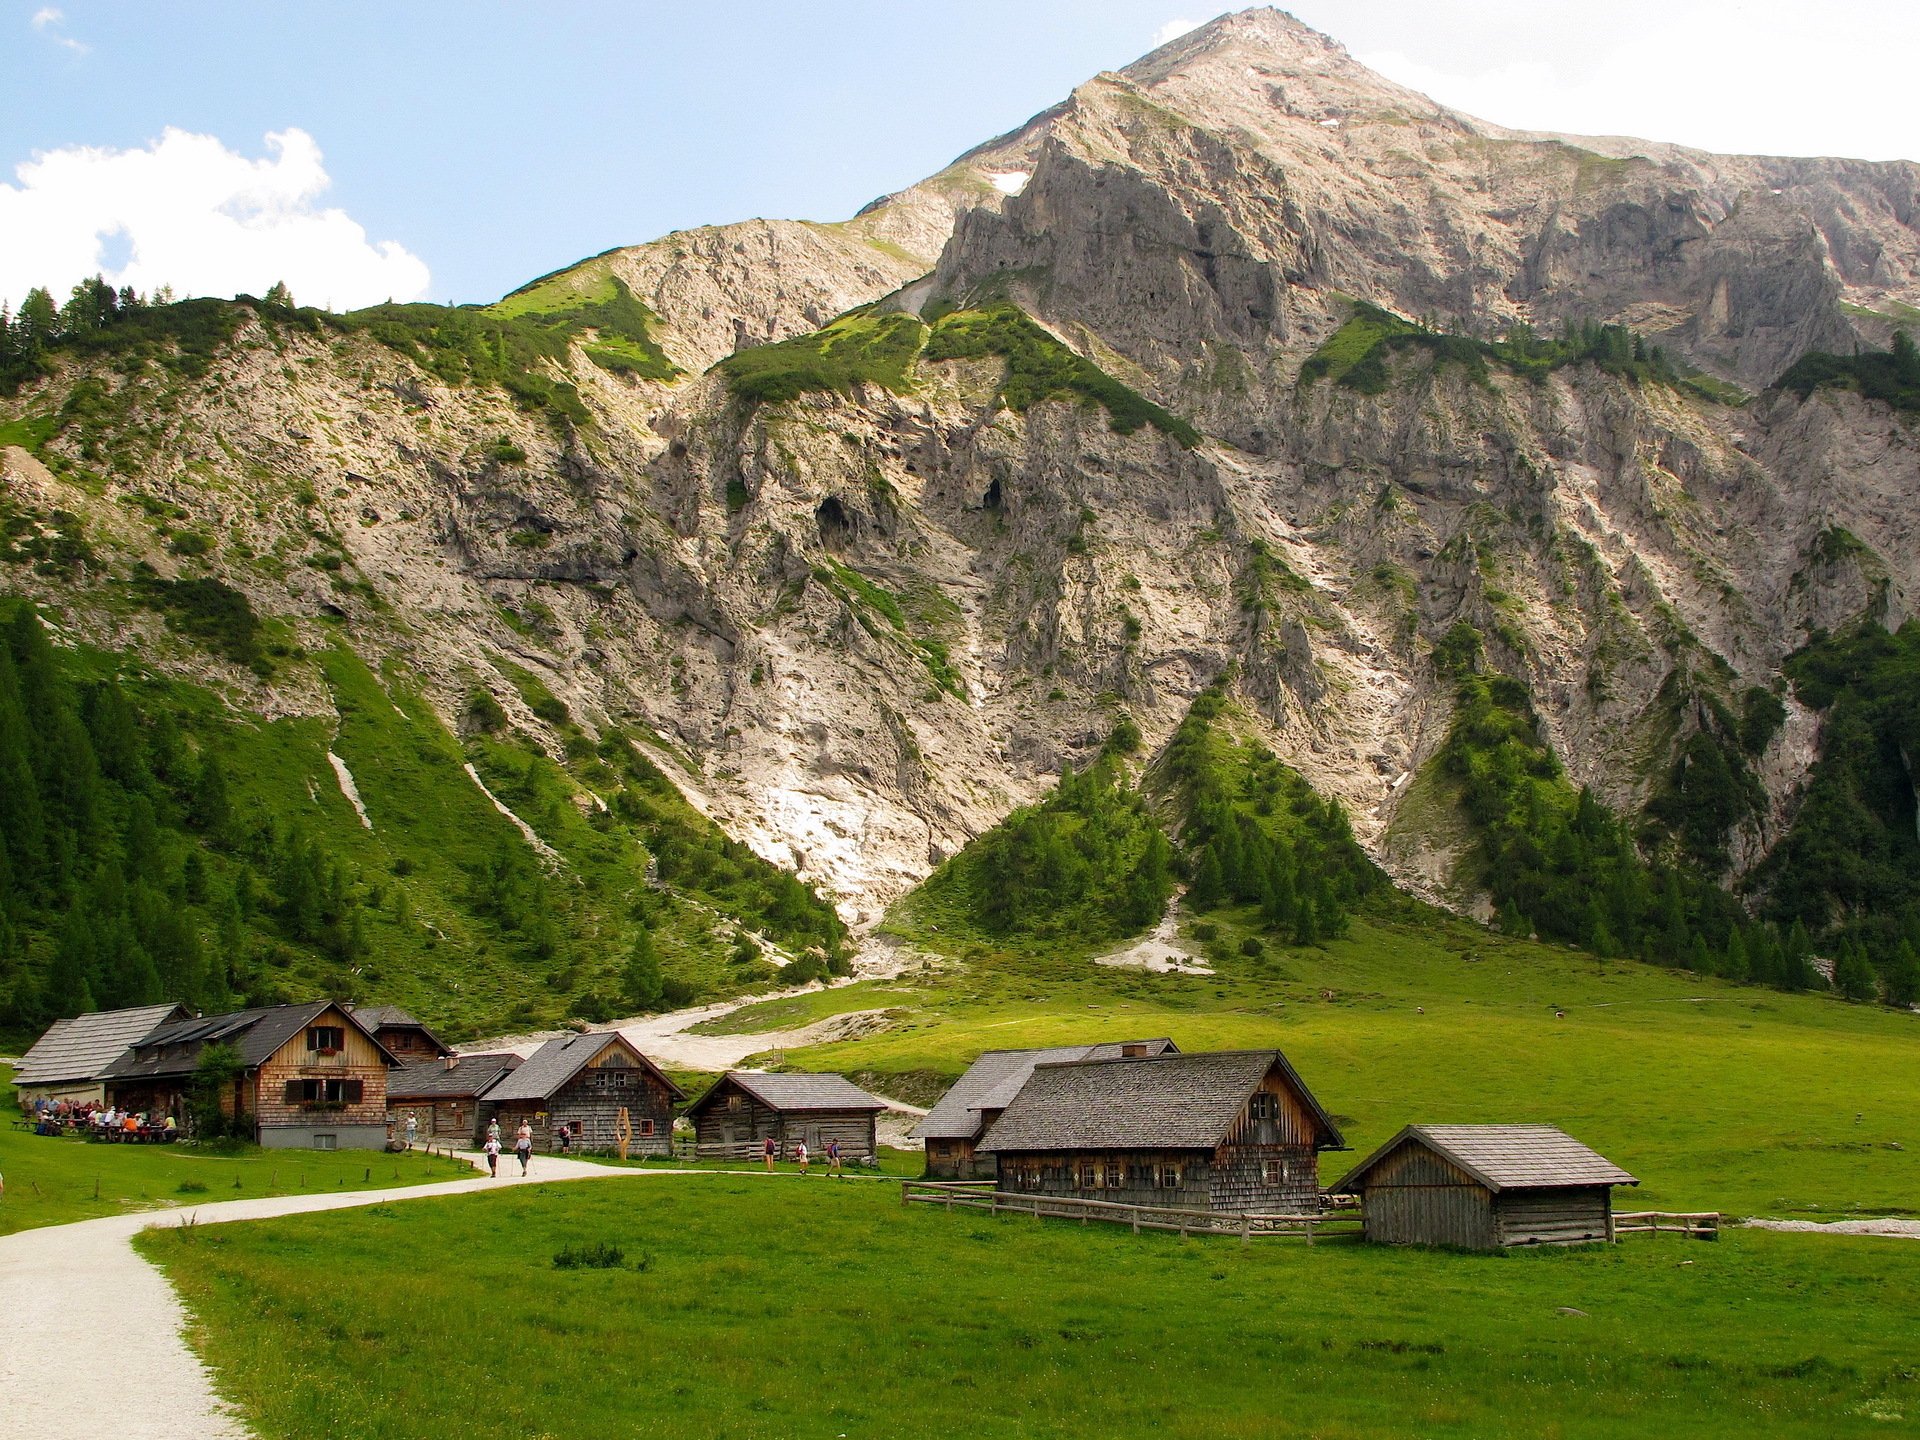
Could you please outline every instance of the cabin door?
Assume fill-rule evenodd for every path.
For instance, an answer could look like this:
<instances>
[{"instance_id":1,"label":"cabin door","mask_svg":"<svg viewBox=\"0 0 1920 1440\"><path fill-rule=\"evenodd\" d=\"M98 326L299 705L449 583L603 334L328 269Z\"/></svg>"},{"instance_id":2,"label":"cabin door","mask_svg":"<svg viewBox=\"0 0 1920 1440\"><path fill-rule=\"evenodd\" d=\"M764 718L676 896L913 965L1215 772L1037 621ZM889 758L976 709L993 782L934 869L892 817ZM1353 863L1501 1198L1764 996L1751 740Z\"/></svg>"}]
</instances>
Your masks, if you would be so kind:
<instances>
[{"instance_id":1,"label":"cabin door","mask_svg":"<svg viewBox=\"0 0 1920 1440\"><path fill-rule=\"evenodd\" d=\"M818 1151L822 1149L821 1130L820 1126L815 1124L805 1126L804 1133L804 1140L810 1151Z\"/></svg>"}]
</instances>

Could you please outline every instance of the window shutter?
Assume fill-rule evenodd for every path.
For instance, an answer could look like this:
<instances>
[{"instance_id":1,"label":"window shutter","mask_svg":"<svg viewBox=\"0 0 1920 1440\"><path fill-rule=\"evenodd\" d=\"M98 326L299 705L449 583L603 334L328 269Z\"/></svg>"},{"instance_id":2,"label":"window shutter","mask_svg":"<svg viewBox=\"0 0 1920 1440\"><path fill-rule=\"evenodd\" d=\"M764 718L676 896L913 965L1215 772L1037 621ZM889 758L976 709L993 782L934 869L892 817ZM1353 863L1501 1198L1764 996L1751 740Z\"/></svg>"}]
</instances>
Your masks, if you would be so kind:
<instances>
[{"instance_id":1,"label":"window shutter","mask_svg":"<svg viewBox=\"0 0 1920 1440\"><path fill-rule=\"evenodd\" d=\"M302 1098L302 1082L296 1079L290 1079L285 1084L284 1099L285 1103L299 1103Z\"/></svg>"},{"instance_id":2,"label":"window shutter","mask_svg":"<svg viewBox=\"0 0 1920 1440\"><path fill-rule=\"evenodd\" d=\"M346 1103L357 1104L362 1102L364 1093L364 1081L356 1078L346 1081L342 1088L343 1092L342 1098Z\"/></svg>"}]
</instances>

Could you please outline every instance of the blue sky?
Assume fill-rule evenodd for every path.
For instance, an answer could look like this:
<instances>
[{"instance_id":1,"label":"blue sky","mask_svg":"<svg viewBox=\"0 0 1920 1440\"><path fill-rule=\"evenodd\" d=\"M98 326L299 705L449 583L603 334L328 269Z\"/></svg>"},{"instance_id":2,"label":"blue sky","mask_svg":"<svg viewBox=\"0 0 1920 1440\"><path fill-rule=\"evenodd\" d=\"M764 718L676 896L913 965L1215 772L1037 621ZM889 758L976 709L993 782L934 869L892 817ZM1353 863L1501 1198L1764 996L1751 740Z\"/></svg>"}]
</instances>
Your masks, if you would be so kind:
<instances>
[{"instance_id":1,"label":"blue sky","mask_svg":"<svg viewBox=\"0 0 1920 1440\"><path fill-rule=\"evenodd\" d=\"M1165 33L1214 13L1187 0L814 0L810 3L350 3L5 2L0 11L0 296L16 299L28 272L59 288L96 265L118 267L145 251L141 284L180 269L185 290L264 289L263 265L311 277L300 299L363 301L380 285L441 300L484 300L584 255L681 227L760 214L831 219L936 170L962 150L1020 122L1099 70L1127 64ZM1292 8L1379 67L1465 108L1507 123L1660 135L1718 148L1920 155L1902 61L1920 49L1919 6L1848 0L1818 12L1777 1L1303 0ZM160 234L190 197L221 213ZM235 224L235 207L274 223Z\"/></svg>"}]
</instances>

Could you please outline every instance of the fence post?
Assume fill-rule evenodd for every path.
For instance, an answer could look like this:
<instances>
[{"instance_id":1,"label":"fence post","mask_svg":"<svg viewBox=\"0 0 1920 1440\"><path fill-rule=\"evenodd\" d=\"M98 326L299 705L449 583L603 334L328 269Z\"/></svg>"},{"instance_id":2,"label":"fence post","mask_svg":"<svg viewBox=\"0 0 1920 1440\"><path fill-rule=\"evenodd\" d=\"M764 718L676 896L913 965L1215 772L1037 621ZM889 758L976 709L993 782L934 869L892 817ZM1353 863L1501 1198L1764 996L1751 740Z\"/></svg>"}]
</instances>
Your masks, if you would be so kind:
<instances>
[{"instance_id":1,"label":"fence post","mask_svg":"<svg viewBox=\"0 0 1920 1440\"><path fill-rule=\"evenodd\" d=\"M1250 1245L1251 1229L1251 1213L1242 1212L1241 1237L1243 1248Z\"/></svg>"}]
</instances>

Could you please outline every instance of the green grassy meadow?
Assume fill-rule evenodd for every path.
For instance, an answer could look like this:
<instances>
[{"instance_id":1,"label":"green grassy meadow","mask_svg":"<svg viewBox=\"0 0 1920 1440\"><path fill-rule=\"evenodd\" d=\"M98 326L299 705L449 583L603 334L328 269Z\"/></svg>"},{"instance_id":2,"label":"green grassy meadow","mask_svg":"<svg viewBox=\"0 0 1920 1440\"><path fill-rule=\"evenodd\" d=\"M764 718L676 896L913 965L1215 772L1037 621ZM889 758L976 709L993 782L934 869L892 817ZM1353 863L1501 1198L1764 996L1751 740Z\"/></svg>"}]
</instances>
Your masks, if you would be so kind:
<instances>
[{"instance_id":1,"label":"green grassy meadow","mask_svg":"<svg viewBox=\"0 0 1920 1440\"><path fill-rule=\"evenodd\" d=\"M1910 1337L1920 1332L1920 1245L1734 1230L1716 1244L1646 1236L1610 1250L1540 1251L1501 1256L1164 1236L900 1206L891 1185L700 1175L561 1185L191 1231L149 1232L136 1243L179 1285L193 1316L192 1337L225 1392L264 1436L392 1439L460 1432L480 1436L1250 1436L1839 1436L1895 1434L1920 1408ZM552 1257L564 1247L598 1242L625 1252L619 1268L560 1270Z\"/></svg>"},{"instance_id":2,"label":"green grassy meadow","mask_svg":"<svg viewBox=\"0 0 1920 1440\"><path fill-rule=\"evenodd\" d=\"M1342 1127L1354 1154L1323 1156L1322 1179L1329 1182L1407 1122L1544 1122L1560 1125L1641 1177L1622 1208L1716 1209L1739 1215L1821 1218L1920 1211L1920 1016L1818 995L1795 995L1503 937L1414 905L1372 904L1346 939L1243 957L1238 946L1260 923L1251 910L1210 915L1219 935L1202 949L1220 973L1209 977L1107 969L1069 948L1021 952L971 945L968 954L899 977L735 1012L727 1023L748 1030L765 1007L785 1027L846 1009L887 1008L897 1023L875 1035L783 1056L794 1067L847 1072L881 1093L926 1104L982 1050L1168 1034L1186 1050L1280 1046Z\"/></svg>"},{"instance_id":3,"label":"green grassy meadow","mask_svg":"<svg viewBox=\"0 0 1920 1440\"><path fill-rule=\"evenodd\" d=\"M466 1164L416 1153L405 1156L363 1151L264 1150L257 1147L214 1148L179 1144L160 1146L92 1143L82 1139L41 1137L8 1127L0 1129L0 1170L7 1187L0 1199L0 1234L127 1212L268 1196L408 1185L470 1177L473 1172ZM0 1092L10 1096L11 1068L0 1066Z\"/></svg>"}]
</instances>

